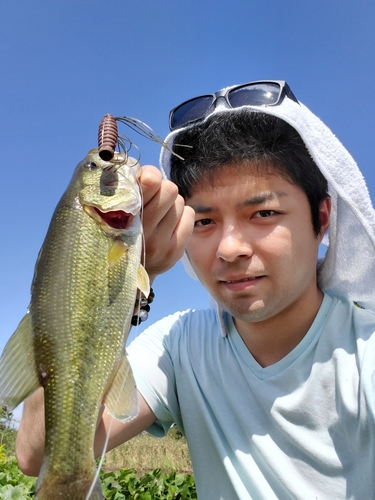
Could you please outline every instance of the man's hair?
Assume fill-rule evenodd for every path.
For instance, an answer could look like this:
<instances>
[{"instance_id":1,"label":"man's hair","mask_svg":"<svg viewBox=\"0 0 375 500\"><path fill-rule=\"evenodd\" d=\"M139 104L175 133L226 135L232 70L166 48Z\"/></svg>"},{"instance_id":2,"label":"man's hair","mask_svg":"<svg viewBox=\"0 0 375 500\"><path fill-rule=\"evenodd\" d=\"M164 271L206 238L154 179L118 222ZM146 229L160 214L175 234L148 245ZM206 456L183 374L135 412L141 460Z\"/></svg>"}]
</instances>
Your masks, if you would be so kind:
<instances>
[{"instance_id":1,"label":"man's hair","mask_svg":"<svg viewBox=\"0 0 375 500\"><path fill-rule=\"evenodd\" d=\"M317 237L320 232L320 223L319 210L322 202L329 196L327 181L313 160L300 136L293 127L280 118L258 112L251 112L244 110L214 114L205 121L179 132L174 139L173 151L184 158L183 160L172 154L170 179L178 186L180 194L186 199L190 197L199 184L208 180L213 182L216 171L224 165L243 167L247 163L251 163L251 167L256 167L260 173L276 173L288 181L298 186L305 192L311 208L313 229Z\"/></svg>"}]
</instances>

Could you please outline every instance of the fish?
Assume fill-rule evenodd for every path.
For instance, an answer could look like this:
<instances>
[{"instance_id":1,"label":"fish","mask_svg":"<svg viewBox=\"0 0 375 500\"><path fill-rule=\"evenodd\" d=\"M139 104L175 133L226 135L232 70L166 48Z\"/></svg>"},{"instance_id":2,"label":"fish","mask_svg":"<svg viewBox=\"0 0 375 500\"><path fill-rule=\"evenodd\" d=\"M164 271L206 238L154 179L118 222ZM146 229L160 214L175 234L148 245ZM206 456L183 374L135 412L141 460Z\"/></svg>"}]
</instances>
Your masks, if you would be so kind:
<instances>
[{"instance_id":1,"label":"fish","mask_svg":"<svg viewBox=\"0 0 375 500\"><path fill-rule=\"evenodd\" d=\"M119 420L128 421L138 414L138 398L135 383L126 353L125 346L136 299L141 291L147 298L150 288L147 274L141 262L143 239L141 217L142 200L138 182L140 167L139 162L123 153L116 153L112 161L102 161L96 149L92 149L76 167L71 181L55 209L47 233L36 262L28 311L6 345L0 360L0 401L12 410L39 387L44 387L45 411L45 451L36 489L36 499L98 500L103 498L94 457L93 445L99 411L104 402L109 413Z\"/></svg>"}]
</instances>

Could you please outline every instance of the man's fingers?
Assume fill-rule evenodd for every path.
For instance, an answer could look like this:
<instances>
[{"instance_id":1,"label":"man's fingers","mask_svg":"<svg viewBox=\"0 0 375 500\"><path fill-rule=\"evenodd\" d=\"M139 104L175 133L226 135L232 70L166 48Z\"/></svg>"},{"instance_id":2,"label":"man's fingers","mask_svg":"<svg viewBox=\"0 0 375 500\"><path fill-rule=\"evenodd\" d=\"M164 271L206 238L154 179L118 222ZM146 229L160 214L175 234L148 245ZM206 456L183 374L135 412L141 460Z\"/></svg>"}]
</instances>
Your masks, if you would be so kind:
<instances>
[{"instance_id":1,"label":"man's fingers","mask_svg":"<svg viewBox=\"0 0 375 500\"><path fill-rule=\"evenodd\" d=\"M143 204L147 205L150 201L157 193L160 189L162 181L162 174L155 166L149 165L145 165L142 169L141 175L139 180L140 184L143 194Z\"/></svg>"},{"instance_id":2,"label":"man's fingers","mask_svg":"<svg viewBox=\"0 0 375 500\"><path fill-rule=\"evenodd\" d=\"M195 213L193 209L188 206L184 206L181 216L176 226L174 233L174 238L176 243L175 248L176 260L178 260L182 257L186 247L188 243L193 230L195 222Z\"/></svg>"},{"instance_id":3,"label":"man's fingers","mask_svg":"<svg viewBox=\"0 0 375 500\"><path fill-rule=\"evenodd\" d=\"M194 212L190 207L186 207L184 200L178 193L178 187L170 181L162 178L161 172L155 167L149 165L142 168L142 173L140 177L140 183L143 194L143 228L145 240L146 262L146 268L151 278L171 268L182 256L186 245L190 237L194 223Z\"/></svg>"},{"instance_id":4,"label":"man's fingers","mask_svg":"<svg viewBox=\"0 0 375 500\"><path fill-rule=\"evenodd\" d=\"M178 194L177 186L170 181L166 180L161 181L160 188L149 201L150 202L144 204L144 229L146 240L148 235L152 233L158 226L159 230L161 224L173 224L173 220L177 222L175 213L179 211L184 204L183 199Z\"/></svg>"}]
</instances>

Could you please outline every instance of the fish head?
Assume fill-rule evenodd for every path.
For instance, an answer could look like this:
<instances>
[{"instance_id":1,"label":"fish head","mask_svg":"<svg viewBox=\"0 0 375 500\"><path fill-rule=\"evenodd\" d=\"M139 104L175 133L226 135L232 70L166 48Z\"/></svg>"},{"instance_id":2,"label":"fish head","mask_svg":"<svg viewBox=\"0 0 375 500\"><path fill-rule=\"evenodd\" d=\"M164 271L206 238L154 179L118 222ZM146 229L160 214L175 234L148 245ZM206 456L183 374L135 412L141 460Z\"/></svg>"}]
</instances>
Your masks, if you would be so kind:
<instances>
[{"instance_id":1,"label":"fish head","mask_svg":"<svg viewBox=\"0 0 375 500\"><path fill-rule=\"evenodd\" d=\"M105 228L122 231L130 228L134 220L141 213L142 201L138 180L141 169L137 160L128 156L124 153L116 153L112 161L103 161L100 157L97 149L92 149L84 160L77 166L78 174L80 181L79 200L84 209Z\"/></svg>"}]
</instances>

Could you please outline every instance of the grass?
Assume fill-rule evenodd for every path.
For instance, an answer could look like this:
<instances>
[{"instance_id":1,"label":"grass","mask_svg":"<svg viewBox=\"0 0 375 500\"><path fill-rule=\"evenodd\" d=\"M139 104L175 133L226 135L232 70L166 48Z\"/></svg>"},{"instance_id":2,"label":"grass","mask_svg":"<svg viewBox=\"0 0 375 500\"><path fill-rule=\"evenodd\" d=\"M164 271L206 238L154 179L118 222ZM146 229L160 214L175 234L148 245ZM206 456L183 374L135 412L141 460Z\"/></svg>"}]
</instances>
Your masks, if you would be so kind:
<instances>
[{"instance_id":1,"label":"grass","mask_svg":"<svg viewBox=\"0 0 375 500\"><path fill-rule=\"evenodd\" d=\"M186 440L178 430L176 426L173 426L164 438L156 438L145 432L134 438L128 442L106 453L103 470L118 470L122 468L136 470L140 475L149 471L159 469L164 473L177 473L192 474L192 470L190 458ZM0 406L0 450L3 454L6 449L11 456L15 453L15 441L17 432L12 425L12 414L6 411L6 408ZM2 455L0 451L0 460Z\"/></svg>"},{"instance_id":2,"label":"grass","mask_svg":"<svg viewBox=\"0 0 375 500\"><path fill-rule=\"evenodd\" d=\"M105 462L100 474L103 494L105 500L124 500L128 499L149 500L197 500L196 490L186 441L173 427L166 437L159 439L143 433L130 441L107 453L105 458ZM14 444L16 433L14 429L3 426L0 430L0 499L13 500L33 500L37 478L25 476L19 469L14 453Z\"/></svg>"},{"instance_id":3,"label":"grass","mask_svg":"<svg viewBox=\"0 0 375 500\"><path fill-rule=\"evenodd\" d=\"M190 458L187 445L185 439L181 437L172 429L165 438L156 438L146 433L143 433L124 444L108 452L107 451L104 470L113 470L121 468L132 469L136 470L141 474L159 468L163 472L176 472L192 474Z\"/></svg>"}]
</instances>

